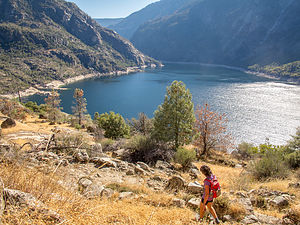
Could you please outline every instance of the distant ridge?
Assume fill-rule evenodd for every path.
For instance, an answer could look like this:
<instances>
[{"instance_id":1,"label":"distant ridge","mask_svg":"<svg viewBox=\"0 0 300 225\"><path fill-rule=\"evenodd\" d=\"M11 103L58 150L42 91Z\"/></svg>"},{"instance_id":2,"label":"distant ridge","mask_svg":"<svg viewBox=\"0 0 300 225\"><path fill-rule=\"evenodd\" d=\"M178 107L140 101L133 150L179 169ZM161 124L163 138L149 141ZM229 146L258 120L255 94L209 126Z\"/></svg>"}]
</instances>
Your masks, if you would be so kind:
<instances>
[{"instance_id":1,"label":"distant ridge","mask_svg":"<svg viewBox=\"0 0 300 225\"><path fill-rule=\"evenodd\" d=\"M110 25L109 28L114 30L120 34L122 36L130 40L132 36L139 27L141 25L152 20L171 15L179 9L197 0L160 0L160 1L150 4L144 8L130 15L122 20L121 22L114 25Z\"/></svg>"},{"instance_id":2,"label":"distant ridge","mask_svg":"<svg viewBox=\"0 0 300 225\"><path fill-rule=\"evenodd\" d=\"M300 60L300 19L299 15L300 9L300 0L225 0L198 0L176 11L170 16L156 19L140 25L138 29L130 39L138 49L151 56L164 61L187 62L195 62L217 64L222 64L247 68L247 66L256 64L265 65L275 63L283 64Z\"/></svg>"}]
</instances>

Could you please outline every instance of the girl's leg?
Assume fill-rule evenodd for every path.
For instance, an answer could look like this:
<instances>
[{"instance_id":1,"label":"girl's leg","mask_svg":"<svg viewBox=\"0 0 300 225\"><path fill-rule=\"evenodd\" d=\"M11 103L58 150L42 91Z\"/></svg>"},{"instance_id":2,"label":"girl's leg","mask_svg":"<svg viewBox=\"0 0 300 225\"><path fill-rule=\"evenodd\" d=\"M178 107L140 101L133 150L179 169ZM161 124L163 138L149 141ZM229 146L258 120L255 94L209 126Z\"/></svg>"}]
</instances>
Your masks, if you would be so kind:
<instances>
[{"instance_id":1,"label":"girl's leg","mask_svg":"<svg viewBox=\"0 0 300 225\"><path fill-rule=\"evenodd\" d=\"M213 207L212 206L212 202L209 202L207 205L208 208L213 217L216 219L218 218L216 213ZM201 210L201 206L200 204L200 208Z\"/></svg>"},{"instance_id":2,"label":"girl's leg","mask_svg":"<svg viewBox=\"0 0 300 225\"><path fill-rule=\"evenodd\" d=\"M204 203L201 202L200 205L200 218L201 220L204 216L205 211L205 207Z\"/></svg>"},{"instance_id":3,"label":"girl's leg","mask_svg":"<svg viewBox=\"0 0 300 225\"><path fill-rule=\"evenodd\" d=\"M215 219L216 223L219 224L220 222L214 209L212 206L212 204L210 201L207 205L208 208L210 212Z\"/></svg>"}]
</instances>

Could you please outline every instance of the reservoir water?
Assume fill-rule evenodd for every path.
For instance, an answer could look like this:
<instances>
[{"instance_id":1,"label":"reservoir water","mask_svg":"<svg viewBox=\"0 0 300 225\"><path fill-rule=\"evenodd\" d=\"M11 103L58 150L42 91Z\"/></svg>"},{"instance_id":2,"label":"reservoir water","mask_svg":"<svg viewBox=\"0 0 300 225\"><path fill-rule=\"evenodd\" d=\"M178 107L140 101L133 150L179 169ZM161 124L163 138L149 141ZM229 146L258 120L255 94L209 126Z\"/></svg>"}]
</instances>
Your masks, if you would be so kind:
<instances>
[{"instance_id":1,"label":"reservoir water","mask_svg":"<svg viewBox=\"0 0 300 225\"><path fill-rule=\"evenodd\" d=\"M249 74L235 69L216 66L209 66L194 64L180 64L166 63L163 68L150 70L119 77L113 77L99 78L91 80L86 80L71 84L67 86L68 90L60 91L61 95L63 111L70 113L73 100L74 88L80 88L84 90L84 95L87 100L87 104L88 112L92 115L96 112L102 113L112 111L119 113L126 118L138 117L138 112L145 112L149 117L153 117L153 113L164 100L166 89L174 80L182 80L190 90L192 94L195 106L206 103L210 104L212 110L217 112L226 114L228 121L228 128L237 143L244 141L256 144L264 143L267 137L272 144L285 144L295 132L297 127L300 126L300 86ZM44 96L30 96L29 100L37 101L39 103L43 102Z\"/></svg>"}]
</instances>

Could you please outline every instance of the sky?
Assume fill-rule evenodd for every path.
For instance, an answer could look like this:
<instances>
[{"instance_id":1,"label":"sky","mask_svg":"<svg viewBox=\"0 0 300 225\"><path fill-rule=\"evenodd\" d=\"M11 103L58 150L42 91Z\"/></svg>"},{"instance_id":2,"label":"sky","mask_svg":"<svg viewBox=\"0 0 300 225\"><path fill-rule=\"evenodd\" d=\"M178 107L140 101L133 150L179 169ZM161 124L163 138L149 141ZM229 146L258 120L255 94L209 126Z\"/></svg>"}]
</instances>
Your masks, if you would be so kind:
<instances>
[{"instance_id":1,"label":"sky","mask_svg":"<svg viewBox=\"0 0 300 225\"><path fill-rule=\"evenodd\" d=\"M67 0L67 1L76 3L79 8L85 12L90 16L93 18L122 18L126 17L132 13L137 11L143 8L149 4L157 1L159 0Z\"/></svg>"}]
</instances>

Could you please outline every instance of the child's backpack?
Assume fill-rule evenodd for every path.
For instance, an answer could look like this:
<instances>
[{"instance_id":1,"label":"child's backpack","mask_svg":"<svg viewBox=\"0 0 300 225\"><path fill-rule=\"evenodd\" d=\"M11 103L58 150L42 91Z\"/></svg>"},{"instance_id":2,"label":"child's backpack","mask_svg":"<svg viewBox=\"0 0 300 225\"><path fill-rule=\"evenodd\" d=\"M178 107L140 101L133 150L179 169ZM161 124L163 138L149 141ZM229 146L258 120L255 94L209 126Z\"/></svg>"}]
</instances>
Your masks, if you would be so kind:
<instances>
[{"instance_id":1,"label":"child's backpack","mask_svg":"<svg viewBox=\"0 0 300 225\"><path fill-rule=\"evenodd\" d=\"M219 183L216 177L217 176L213 176L213 179L212 180L207 178L205 180L209 182L210 184L210 188L212 195L213 198L216 198L220 196L221 194L221 188Z\"/></svg>"}]
</instances>

